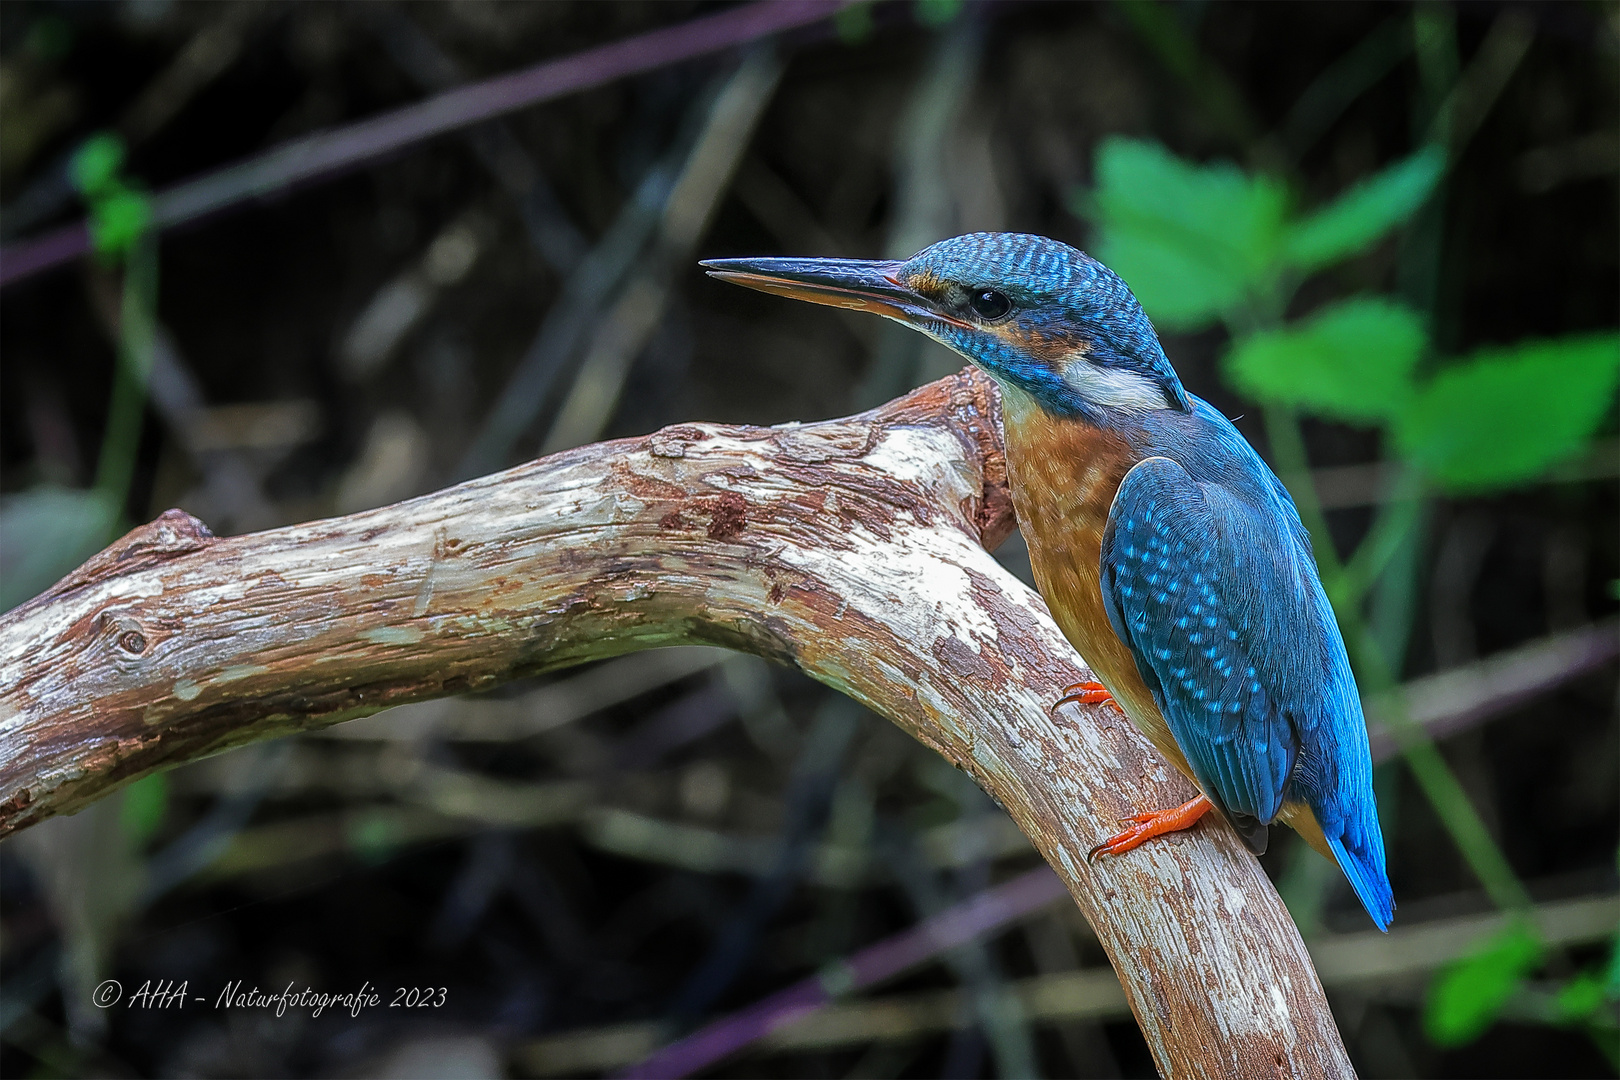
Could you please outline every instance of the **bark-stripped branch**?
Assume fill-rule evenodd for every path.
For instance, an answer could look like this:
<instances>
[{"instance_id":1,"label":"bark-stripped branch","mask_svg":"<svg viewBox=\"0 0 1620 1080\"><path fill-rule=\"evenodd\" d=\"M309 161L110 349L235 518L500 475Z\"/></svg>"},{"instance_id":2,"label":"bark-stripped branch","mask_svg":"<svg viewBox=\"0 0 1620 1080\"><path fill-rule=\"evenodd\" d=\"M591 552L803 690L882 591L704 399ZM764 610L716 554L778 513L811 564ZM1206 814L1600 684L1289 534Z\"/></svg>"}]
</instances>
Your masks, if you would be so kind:
<instances>
[{"instance_id":1,"label":"bark-stripped branch","mask_svg":"<svg viewBox=\"0 0 1620 1080\"><path fill-rule=\"evenodd\" d=\"M0 617L0 836L86 804L138 776L232 747L334 723L396 704L490 687L508 679L664 644L715 643L792 663L881 713L970 774L1001 803L1057 871L1110 954L1162 1074L1175 1077L1348 1076L1352 1071L1303 943L1269 882L1232 832L1216 820L1116 859L1087 863L1083 853L1129 814L1186 800L1193 789L1112 709L1047 708L1084 671L1039 599L986 554L1013 528L993 385L966 371L854 419L764 429L690 423L640 438L584 447L391 507L262 533L220 539L178 510L132 532L39 598Z\"/></svg>"}]
</instances>

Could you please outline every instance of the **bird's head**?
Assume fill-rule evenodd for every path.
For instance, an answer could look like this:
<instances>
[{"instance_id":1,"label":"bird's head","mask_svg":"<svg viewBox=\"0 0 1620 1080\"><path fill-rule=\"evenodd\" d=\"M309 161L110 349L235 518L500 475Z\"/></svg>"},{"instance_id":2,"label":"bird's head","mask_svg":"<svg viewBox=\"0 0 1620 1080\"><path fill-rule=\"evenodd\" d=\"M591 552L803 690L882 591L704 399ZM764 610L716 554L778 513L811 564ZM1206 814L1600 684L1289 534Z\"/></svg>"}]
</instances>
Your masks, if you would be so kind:
<instances>
[{"instance_id":1,"label":"bird's head","mask_svg":"<svg viewBox=\"0 0 1620 1080\"><path fill-rule=\"evenodd\" d=\"M703 263L710 275L755 289L819 303L874 312L910 326L948 346L1005 383L1019 387L1056 415L1106 416L1111 410L1188 409L1192 407L1144 311L1123 281L1103 265L1070 245L1029 234L974 233L938 242L905 261L770 258L709 260Z\"/></svg>"}]
</instances>

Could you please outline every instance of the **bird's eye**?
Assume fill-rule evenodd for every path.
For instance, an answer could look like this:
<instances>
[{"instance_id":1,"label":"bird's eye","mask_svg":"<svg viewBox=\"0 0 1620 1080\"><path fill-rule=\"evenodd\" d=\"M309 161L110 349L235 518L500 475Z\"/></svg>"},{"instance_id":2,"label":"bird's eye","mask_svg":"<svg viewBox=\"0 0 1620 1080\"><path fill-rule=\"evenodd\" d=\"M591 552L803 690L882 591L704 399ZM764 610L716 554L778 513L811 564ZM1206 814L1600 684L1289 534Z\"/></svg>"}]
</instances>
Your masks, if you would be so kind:
<instances>
[{"instance_id":1,"label":"bird's eye","mask_svg":"<svg viewBox=\"0 0 1620 1080\"><path fill-rule=\"evenodd\" d=\"M1004 294L996 290L982 289L973 293L970 299L970 306L979 317L987 321L994 321L1005 317L1012 309L1012 301Z\"/></svg>"}]
</instances>

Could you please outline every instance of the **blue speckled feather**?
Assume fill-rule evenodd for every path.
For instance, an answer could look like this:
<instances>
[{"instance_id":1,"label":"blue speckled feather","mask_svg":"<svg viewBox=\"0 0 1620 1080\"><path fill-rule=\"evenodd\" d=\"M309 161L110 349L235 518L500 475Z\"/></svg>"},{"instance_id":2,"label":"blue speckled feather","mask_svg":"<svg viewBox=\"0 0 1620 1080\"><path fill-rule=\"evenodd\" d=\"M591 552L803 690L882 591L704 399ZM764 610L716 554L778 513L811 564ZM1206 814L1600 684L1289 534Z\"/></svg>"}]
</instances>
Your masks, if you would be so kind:
<instances>
[{"instance_id":1,"label":"blue speckled feather","mask_svg":"<svg viewBox=\"0 0 1620 1080\"><path fill-rule=\"evenodd\" d=\"M1118 490L1104 539L1102 578L1105 606L1116 632L1130 648L1171 729L1203 786L1246 833L1276 818L1303 736L1296 726L1315 726L1321 719L1287 701L1292 651L1271 639L1279 628L1315 628L1307 591L1287 538L1255 508L1214 485L1200 485L1168 457L1151 457L1133 467Z\"/></svg>"},{"instance_id":2,"label":"blue speckled feather","mask_svg":"<svg viewBox=\"0 0 1620 1080\"><path fill-rule=\"evenodd\" d=\"M1160 456L1147 456L1128 472L1114 499L1101 553L1101 588L1110 623L1128 649L1200 784L1251 844L1263 851L1265 829L1288 801L1310 806L1334 853L1375 922L1386 927L1394 908L1384 870L1384 852L1371 793L1371 761L1362 709L1339 631L1319 580L1306 535L1286 491L1223 416L1195 396L1192 415L1157 417L1134 439Z\"/></svg>"}]
</instances>

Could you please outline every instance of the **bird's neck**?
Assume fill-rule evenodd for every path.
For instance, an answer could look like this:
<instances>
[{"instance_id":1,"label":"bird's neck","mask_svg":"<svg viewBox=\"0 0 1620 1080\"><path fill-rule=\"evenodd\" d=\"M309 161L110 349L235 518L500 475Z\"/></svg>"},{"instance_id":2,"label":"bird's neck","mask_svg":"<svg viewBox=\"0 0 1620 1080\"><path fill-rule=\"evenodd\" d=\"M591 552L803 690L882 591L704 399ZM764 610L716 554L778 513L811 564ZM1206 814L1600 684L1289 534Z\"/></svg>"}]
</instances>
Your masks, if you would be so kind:
<instances>
[{"instance_id":1,"label":"bird's neck","mask_svg":"<svg viewBox=\"0 0 1620 1080\"><path fill-rule=\"evenodd\" d=\"M1044 395L1013 380L992 372L1001 393L1003 414L1010 441L1017 440L1033 445L1080 440L1089 444L1096 440L1121 443L1128 448L1142 442L1145 410L1090 404L1058 409Z\"/></svg>"},{"instance_id":2,"label":"bird's neck","mask_svg":"<svg viewBox=\"0 0 1620 1080\"><path fill-rule=\"evenodd\" d=\"M1095 532L1098 544L1115 494L1125 474L1142 456L1122 430L1092 422L1082 415L1059 416L1044 408L1039 400L1020 388L1002 384L1004 426L1012 491L1020 520L1026 531L1052 538L1088 536Z\"/></svg>"}]
</instances>

